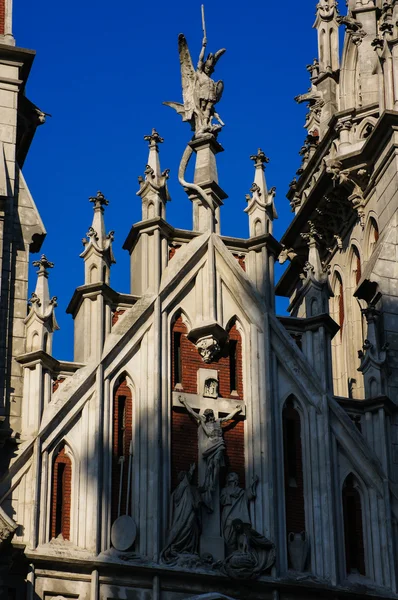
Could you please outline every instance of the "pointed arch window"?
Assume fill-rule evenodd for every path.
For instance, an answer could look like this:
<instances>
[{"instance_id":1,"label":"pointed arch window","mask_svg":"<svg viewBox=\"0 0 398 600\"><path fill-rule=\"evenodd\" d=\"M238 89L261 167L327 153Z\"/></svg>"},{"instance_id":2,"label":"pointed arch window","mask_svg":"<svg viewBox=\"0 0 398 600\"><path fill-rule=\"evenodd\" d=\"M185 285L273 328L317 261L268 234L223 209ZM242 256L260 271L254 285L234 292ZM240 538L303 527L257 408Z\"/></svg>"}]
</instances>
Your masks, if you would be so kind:
<instances>
[{"instance_id":1,"label":"pointed arch window","mask_svg":"<svg viewBox=\"0 0 398 600\"><path fill-rule=\"evenodd\" d=\"M51 502L50 525L50 530L51 538L55 538L62 535L64 539L69 540L70 536L71 495L72 487L72 464L70 458L67 454L63 444L58 451L54 460L52 474L52 489Z\"/></svg>"},{"instance_id":2,"label":"pointed arch window","mask_svg":"<svg viewBox=\"0 0 398 600\"><path fill-rule=\"evenodd\" d=\"M375 246L379 238L379 231L378 226L376 221L372 216L369 221L368 247L368 257L369 259L372 254Z\"/></svg>"},{"instance_id":3,"label":"pointed arch window","mask_svg":"<svg viewBox=\"0 0 398 600\"><path fill-rule=\"evenodd\" d=\"M335 295L337 303L336 310L336 315L340 329L340 339L342 339L344 322L345 320L344 292L343 282L341 276L337 271L336 275L335 288Z\"/></svg>"},{"instance_id":4,"label":"pointed arch window","mask_svg":"<svg viewBox=\"0 0 398 600\"><path fill-rule=\"evenodd\" d=\"M357 287L358 285L362 275L361 260L359 252L356 246L352 246L353 256L353 270L355 277L355 283Z\"/></svg>"},{"instance_id":5,"label":"pointed arch window","mask_svg":"<svg viewBox=\"0 0 398 600\"><path fill-rule=\"evenodd\" d=\"M346 479L343 486L342 496L344 527L344 537L345 549L346 569L347 573L366 575L365 562L363 524L361 497L354 477L351 473Z\"/></svg>"},{"instance_id":6,"label":"pointed arch window","mask_svg":"<svg viewBox=\"0 0 398 600\"><path fill-rule=\"evenodd\" d=\"M228 344L229 372L229 395L236 395L240 398L243 398L243 378L242 355L242 338L236 323L236 319L234 318L227 327L229 336Z\"/></svg>"},{"instance_id":7,"label":"pointed arch window","mask_svg":"<svg viewBox=\"0 0 398 600\"><path fill-rule=\"evenodd\" d=\"M127 498L128 478L128 470L131 469L130 452L130 447L132 440L132 394L125 377L121 377L114 393L113 412L113 433L112 456L112 493L111 516L113 523L120 514L130 514L129 507L129 499Z\"/></svg>"},{"instance_id":8,"label":"pointed arch window","mask_svg":"<svg viewBox=\"0 0 398 600\"><path fill-rule=\"evenodd\" d=\"M301 421L299 412L294 407L293 399L289 399L286 403L282 413L283 427L284 463L285 500L286 529L287 533L299 533L306 530L305 523L304 487L303 472L303 463L301 433Z\"/></svg>"}]
</instances>

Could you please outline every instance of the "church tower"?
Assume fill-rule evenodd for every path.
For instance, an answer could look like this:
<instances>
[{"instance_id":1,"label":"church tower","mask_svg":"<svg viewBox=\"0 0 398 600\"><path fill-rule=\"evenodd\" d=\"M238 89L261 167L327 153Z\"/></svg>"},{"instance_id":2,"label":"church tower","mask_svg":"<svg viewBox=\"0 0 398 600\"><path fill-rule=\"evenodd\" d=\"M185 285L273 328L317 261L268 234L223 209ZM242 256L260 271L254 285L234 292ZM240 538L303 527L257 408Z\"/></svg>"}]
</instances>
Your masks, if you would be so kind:
<instances>
[{"instance_id":1,"label":"church tower","mask_svg":"<svg viewBox=\"0 0 398 600\"><path fill-rule=\"evenodd\" d=\"M108 200L101 191L91 198L93 219L83 243L84 279L67 306L75 325L75 361L56 360L52 355L56 300L49 292L49 271L54 266L44 255L33 263L38 268L36 286L26 313L26 270L29 251L38 250L45 233L19 170L32 137L32 115L44 116L18 92L26 77L32 54L14 47L9 29L3 28L4 90L11 105L0 109L0 119L15 117L15 137L0 139L0 188L3 192L2 268L7 330L4 371L10 375L5 390L20 390L20 413L9 414L4 403L4 456L8 459L0 483L0 596L14 600L236 600L250 597L254 600L398 598L397 548L398 540L397 394L398 390L397 193L395 69L398 7L396 1L350 0L344 17L333 0L321 0L315 8L319 55L309 67L311 90L295 99L308 104L302 162L287 194L295 217L279 243L274 236L275 188L267 186L265 151L247 149L255 170L240 205L247 216L247 238L221 236L221 217L229 183L218 178L217 155L222 152L223 122L218 110L225 85L213 75L226 49L208 53L203 10L204 35L198 62L193 60L184 34L177 39L184 101L164 103L181 115L187 136L176 178L192 206L192 230L177 229L166 220L169 172L160 167L161 136L155 129L143 139L149 146L137 184L143 218L131 226L123 246L130 256L131 294L122 294L111 288L114 232L106 233L104 215ZM289 297L288 315L276 315L275 294ZM275 289L274 261L288 264ZM17 219L23 236L16 240L10 234ZM338 45L340 27L346 32L341 57ZM167 165L167 139L161 158Z\"/></svg>"},{"instance_id":2,"label":"church tower","mask_svg":"<svg viewBox=\"0 0 398 600\"><path fill-rule=\"evenodd\" d=\"M23 383L22 368L14 359L26 351L26 342L24 320L27 313L28 290L27 286L30 255L39 251L46 232L21 170L37 127L45 122L45 113L26 98L25 89L35 52L17 47L12 32L12 0L4 0L0 5L0 332L0 444L13 445L21 433Z\"/></svg>"}]
</instances>

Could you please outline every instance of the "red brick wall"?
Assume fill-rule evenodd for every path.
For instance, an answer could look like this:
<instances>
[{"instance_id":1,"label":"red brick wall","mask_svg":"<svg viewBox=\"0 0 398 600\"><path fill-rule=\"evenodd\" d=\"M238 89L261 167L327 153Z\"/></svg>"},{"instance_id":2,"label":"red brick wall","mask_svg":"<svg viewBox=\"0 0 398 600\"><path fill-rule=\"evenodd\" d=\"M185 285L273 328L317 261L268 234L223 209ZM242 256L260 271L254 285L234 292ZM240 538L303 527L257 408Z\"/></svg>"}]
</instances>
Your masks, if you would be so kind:
<instances>
[{"instance_id":1,"label":"red brick wall","mask_svg":"<svg viewBox=\"0 0 398 600\"><path fill-rule=\"evenodd\" d=\"M128 387L126 379L123 379L115 390L114 396L113 419L112 463L112 487L111 514L112 524L118 516L119 489L120 483L121 466L119 464L119 457L124 456L123 476L121 500L121 515L126 514L127 489L130 443L132 439L132 396L130 388ZM122 417L119 413L119 399L121 396L125 397L124 428L124 434L121 449L119 444L122 433L119 427L119 422ZM131 483L130 488L130 499L131 497Z\"/></svg>"},{"instance_id":2,"label":"red brick wall","mask_svg":"<svg viewBox=\"0 0 398 600\"><path fill-rule=\"evenodd\" d=\"M224 347L222 353L218 359L209 364L203 362L194 344L190 342L186 336L187 329L180 316L175 322L172 329L171 356L171 369L172 389L175 389L174 372L174 332L182 333L181 340L182 383L183 392L197 394L197 372L199 368L218 370L219 374L219 395L224 398L236 398L238 404L243 398L242 350L242 339L234 323L229 332L229 339L237 341L236 354L237 390L238 396L231 396L230 381L230 361L228 343ZM172 458L171 475L173 488L175 487L178 473L182 470L188 470L191 463L198 463L198 440L197 425L193 418L188 415L183 408L174 407L172 413L171 452ZM226 456L227 472L236 471L239 475L242 486L245 481L244 436L244 420L240 419L226 424L224 428L224 437L227 449ZM218 401L209 399L209 408Z\"/></svg>"},{"instance_id":3,"label":"red brick wall","mask_svg":"<svg viewBox=\"0 0 398 600\"><path fill-rule=\"evenodd\" d=\"M5 28L5 0L0 0L0 34L4 34Z\"/></svg>"},{"instance_id":4,"label":"red brick wall","mask_svg":"<svg viewBox=\"0 0 398 600\"><path fill-rule=\"evenodd\" d=\"M181 246L182 245L172 245L174 246L169 246L169 260L171 260L174 256L177 251Z\"/></svg>"},{"instance_id":5,"label":"red brick wall","mask_svg":"<svg viewBox=\"0 0 398 600\"><path fill-rule=\"evenodd\" d=\"M199 368L218 370L219 374L219 395L224 398L236 397L231 395L230 382L230 362L228 350L228 344L225 345L221 354L218 359L209 364L204 363L198 351L193 343L186 337L187 330L180 316L176 321L173 328L173 332L179 332L186 335L181 336L182 378L182 382L183 392L197 394L197 372ZM229 339L237 341L236 364L238 385L237 394L238 392L237 400L243 400L242 348L241 335L234 324L229 331ZM172 334L172 385L174 390L175 385L174 376L174 337Z\"/></svg>"},{"instance_id":6,"label":"red brick wall","mask_svg":"<svg viewBox=\"0 0 398 600\"><path fill-rule=\"evenodd\" d=\"M52 388L52 392L54 393L58 388L65 380L65 378L64 377L60 377L53 381Z\"/></svg>"},{"instance_id":7,"label":"red brick wall","mask_svg":"<svg viewBox=\"0 0 398 600\"><path fill-rule=\"evenodd\" d=\"M70 540L70 523L71 501L72 465L69 457L66 455L64 446L58 453L53 464L52 485L52 492L50 522L50 528L51 538L56 538L61 532L64 539Z\"/></svg>"},{"instance_id":8,"label":"red brick wall","mask_svg":"<svg viewBox=\"0 0 398 600\"><path fill-rule=\"evenodd\" d=\"M363 575L366 575L365 568L363 530L361 501L359 492L354 486L354 480L352 475L347 477L344 485L342 494L343 508L346 566L347 574L354 572L358 572Z\"/></svg>"},{"instance_id":9,"label":"red brick wall","mask_svg":"<svg viewBox=\"0 0 398 600\"><path fill-rule=\"evenodd\" d=\"M286 523L287 535L291 532L298 533L305 531L305 516L302 455L301 432L301 426L299 413L294 409L292 404L288 402L283 411L284 464L285 492L285 505Z\"/></svg>"},{"instance_id":10,"label":"red brick wall","mask_svg":"<svg viewBox=\"0 0 398 600\"><path fill-rule=\"evenodd\" d=\"M114 326L117 322L120 316L124 314L126 310L120 309L117 310L115 310L112 315L112 326Z\"/></svg>"},{"instance_id":11,"label":"red brick wall","mask_svg":"<svg viewBox=\"0 0 398 600\"><path fill-rule=\"evenodd\" d=\"M245 257L238 254L233 254L234 258L236 259L243 270L246 271Z\"/></svg>"}]
</instances>

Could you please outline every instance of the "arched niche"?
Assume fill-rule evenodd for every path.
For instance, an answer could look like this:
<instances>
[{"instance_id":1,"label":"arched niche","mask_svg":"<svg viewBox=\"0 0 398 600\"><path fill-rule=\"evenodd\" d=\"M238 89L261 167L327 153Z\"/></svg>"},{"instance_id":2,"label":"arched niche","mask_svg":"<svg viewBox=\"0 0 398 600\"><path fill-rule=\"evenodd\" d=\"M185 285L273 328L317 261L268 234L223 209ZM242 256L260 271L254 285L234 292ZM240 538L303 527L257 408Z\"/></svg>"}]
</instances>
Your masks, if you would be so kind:
<instances>
[{"instance_id":1,"label":"arched niche","mask_svg":"<svg viewBox=\"0 0 398 600\"><path fill-rule=\"evenodd\" d=\"M364 536L363 525L364 527L361 491L359 483L352 472L346 478L343 484L342 491L342 505L344 529L344 545L346 569L347 575L354 574L366 575L365 557Z\"/></svg>"},{"instance_id":2,"label":"arched niche","mask_svg":"<svg viewBox=\"0 0 398 600\"><path fill-rule=\"evenodd\" d=\"M114 522L118 516L125 514L131 514L131 485L129 490L128 488L129 470L131 479L132 462L133 426L133 399L132 388L126 373L122 373L118 378L114 387L113 394L112 427L112 487L111 510L111 521Z\"/></svg>"},{"instance_id":3,"label":"arched niche","mask_svg":"<svg viewBox=\"0 0 398 600\"><path fill-rule=\"evenodd\" d=\"M306 530L304 487L303 451L302 438L302 421L300 413L297 406L297 402L294 396L290 396L284 404L282 412L283 440L284 478L286 532L287 536L292 533L297 534ZM289 557L289 568L293 567L291 566Z\"/></svg>"},{"instance_id":4,"label":"arched niche","mask_svg":"<svg viewBox=\"0 0 398 600\"><path fill-rule=\"evenodd\" d=\"M70 540L71 530L72 485L72 463L70 450L66 443L62 442L53 453L51 476L51 494L50 517L50 539L61 536L66 540Z\"/></svg>"}]
</instances>

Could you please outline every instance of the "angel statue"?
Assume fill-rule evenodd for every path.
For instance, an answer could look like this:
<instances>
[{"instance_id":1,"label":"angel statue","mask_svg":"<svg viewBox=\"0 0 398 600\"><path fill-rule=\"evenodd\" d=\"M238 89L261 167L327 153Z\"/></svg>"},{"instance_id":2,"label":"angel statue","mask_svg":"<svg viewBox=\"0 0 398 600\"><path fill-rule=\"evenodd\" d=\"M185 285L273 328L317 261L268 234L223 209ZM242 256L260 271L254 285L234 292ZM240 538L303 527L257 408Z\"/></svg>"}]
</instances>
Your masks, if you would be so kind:
<instances>
[{"instance_id":1,"label":"angel statue","mask_svg":"<svg viewBox=\"0 0 398 600\"><path fill-rule=\"evenodd\" d=\"M193 65L186 38L182 33L178 38L178 46L180 58L183 95L183 103L171 102L164 102L164 104L173 108L182 115L183 121L188 121L197 138L209 133L217 134L224 124L215 109L215 104L220 101L224 87L223 81L216 82L211 78L219 58L226 52L225 48L219 50L214 54L210 52L205 60L205 54L207 43L205 31L196 71ZM211 123L215 119L219 124Z\"/></svg>"}]
</instances>

